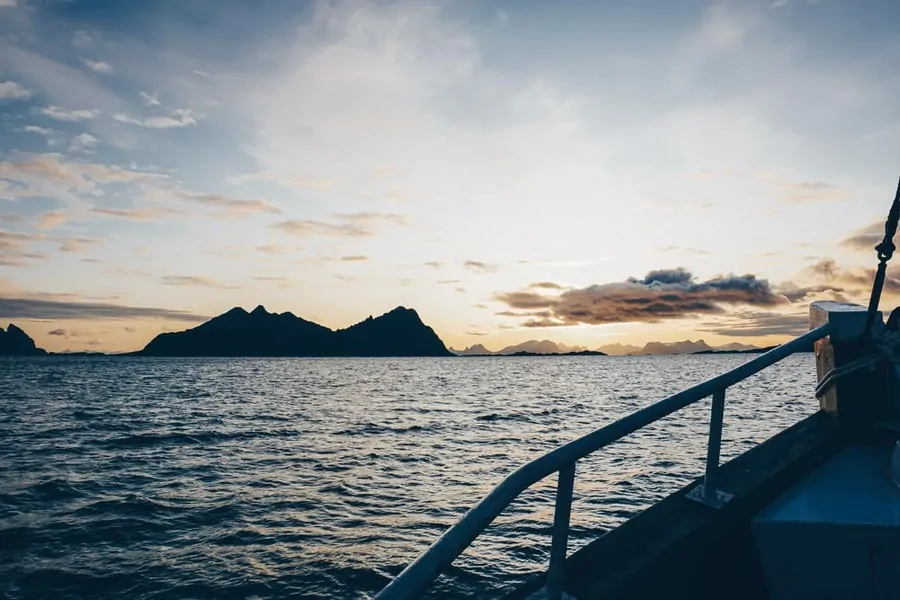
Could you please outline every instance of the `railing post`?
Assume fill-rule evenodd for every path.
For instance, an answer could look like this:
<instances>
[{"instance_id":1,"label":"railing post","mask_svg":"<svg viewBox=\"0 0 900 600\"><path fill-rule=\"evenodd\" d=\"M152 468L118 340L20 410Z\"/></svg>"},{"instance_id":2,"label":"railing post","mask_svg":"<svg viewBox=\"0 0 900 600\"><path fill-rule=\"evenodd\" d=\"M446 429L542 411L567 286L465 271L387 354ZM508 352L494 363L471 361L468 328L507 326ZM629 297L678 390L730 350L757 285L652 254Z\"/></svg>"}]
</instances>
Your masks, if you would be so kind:
<instances>
[{"instance_id":1,"label":"railing post","mask_svg":"<svg viewBox=\"0 0 900 600\"><path fill-rule=\"evenodd\" d=\"M547 586L547 600L561 600L565 573L565 565L574 483L576 464L572 463L559 471L552 535L550 561Z\"/></svg>"},{"instance_id":2,"label":"railing post","mask_svg":"<svg viewBox=\"0 0 900 600\"><path fill-rule=\"evenodd\" d=\"M705 472L703 483L689 494L691 498L714 507L719 507L731 499L731 495L718 490L717 483L724 415L725 391L724 387L713 392L712 401Z\"/></svg>"},{"instance_id":3,"label":"railing post","mask_svg":"<svg viewBox=\"0 0 900 600\"><path fill-rule=\"evenodd\" d=\"M719 465L724 413L725 396L726 390L722 388L714 393L712 399L709 435L704 482L704 495L708 500L716 495L717 473Z\"/></svg>"},{"instance_id":4,"label":"railing post","mask_svg":"<svg viewBox=\"0 0 900 600\"><path fill-rule=\"evenodd\" d=\"M867 316L866 308L860 306L828 301L816 301L810 307L810 328L828 324L832 325L833 331L829 336L816 342L814 348L819 383L867 356L872 356L871 339L864 336ZM833 385L817 393L821 409L835 417L839 422L853 429L866 428L870 423L890 419L888 372L884 364L874 364L870 367L849 372L834 380ZM872 332L876 337L882 334L885 328L881 313L877 311Z\"/></svg>"}]
</instances>

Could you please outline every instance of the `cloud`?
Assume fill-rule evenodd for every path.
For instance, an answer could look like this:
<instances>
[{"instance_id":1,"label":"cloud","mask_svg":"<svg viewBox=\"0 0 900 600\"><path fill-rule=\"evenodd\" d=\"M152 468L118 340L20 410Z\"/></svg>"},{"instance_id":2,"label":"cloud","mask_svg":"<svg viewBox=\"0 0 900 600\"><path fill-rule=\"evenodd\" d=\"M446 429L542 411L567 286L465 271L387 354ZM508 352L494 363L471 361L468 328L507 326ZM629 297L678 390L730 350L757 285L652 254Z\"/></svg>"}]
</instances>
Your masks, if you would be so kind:
<instances>
[{"instance_id":1,"label":"cloud","mask_svg":"<svg viewBox=\"0 0 900 600\"><path fill-rule=\"evenodd\" d=\"M123 113L116 113L113 118L117 121L146 128L155 129L163 129L176 128L188 126L196 126L198 122L190 109L177 109L170 115L155 116L141 119L129 116Z\"/></svg>"},{"instance_id":2,"label":"cloud","mask_svg":"<svg viewBox=\"0 0 900 600\"><path fill-rule=\"evenodd\" d=\"M160 282L164 285L173 286L195 286L219 289L240 289L240 287L223 285L209 278L197 276L185 276L167 275L160 278Z\"/></svg>"},{"instance_id":3,"label":"cloud","mask_svg":"<svg viewBox=\"0 0 900 600\"><path fill-rule=\"evenodd\" d=\"M58 251L70 253L80 253L89 249L94 245L102 243L102 241L98 239L85 237L79 237L75 238L62 238L58 240L62 242Z\"/></svg>"},{"instance_id":4,"label":"cloud","mask_svg":"<svg viewBox=\"0 0 900 600\"><path fill-rule=\"evenodd\" d=\"M801 335L809 330L809 319L807 313L795 314L789 314L758 312L744 312L719 321L703 323L700 330L728 337L747 337L788 336L795 337Z\"/></svg>"},{"instance_id":5,"label":"cloud","mask_svg":"<svg viewBox=\"0 0 900 600\"><path fill-rule=\"evenodd\" d=\"M429 267L437 269L437 268L441 268L447 264L445 262L437 261L429 261L424 263L425 266L429 266Z\"/></svg>"},{"instance_id":6,"label":"cloud","mask_svg":"<svg viewBox=\"0 0 900 600\"><path fill-rule=\"evenodd\" d=\"M37 134L46 137L52 137L56 133L51 129L33 125L28 125L18 130L24 132Z\"/></svg>"},{"instance_id":7,"label":"cloud","mask_svg":"<svg viewBox=\"0 0 900 600\"><path fill-rule=\"evenodd\" d=\"M49 331L48 334L52 336L56 336L67 337L68 335L67 331L65 329L61 329L57 328L59 329L54 329Z\"/></svg>"},{"instance_id":8,"label":"cloud","mask_svg":"<svg viewBox=\"0 0 900 600\"><path fill-rule=\"evenodd\" d=\"M201 322L207 320L207 317L184 311L155 308L128 306L96 302L59 300L24 297L20 298L10 297L0 297L0 318L48 320L105 320L134 319L162 319L191 322Z\"/></svg>"},{"instance_id":9,"label":"cloud","mask_svg":"<svg viewBox=\"0 0 900 600\"><path fill-rule=\"evenodd\" d=\"M557 295L549 295L528 291L520 291L496 294L495 298L512 309L511 316L540 319L527 321L524 325L530 327L546 327L580 324L594 324L652 322L703 314L721 314L725 305L776 306L790 302L785 297L775 292L769 282L750 274L718 276L705 281L696 281L690 272L681 268L650 271L643 279L631 278L623 282L594 285L581 289L569 289Z\"/></svg>"},{"instance_id":10,"label":"cloud","mask_svg":"<svg viewBox=\"0 0 900 600\"><path fill-rule=\"evenodd\" d=\"M83 30L78 30L73 35L73 45L80 47L87 47L91 45L94 41L93 37Z\"/></svg>"},{"instance_id":11,"label":"cloud","mask_svg":"<svg viewBox=\"0 0 900 600\"><path fill-rule=\"evenodd\" d=\"M31 92L18 83L11 81L2 81L0 84L0 100L27 100L32 96Z\"/></svg>"},{"instance_id":12,"label":"cloud","mask_svg":"<svg viewBox=\"0 0 900 600\"><path fill-rule=\"evenodd\" d=\"M809 181L793 182L770 178L764 178L777 189L782 190L782 200L791 203L804 203L838 201L847 199L848 195L847 191L838 185L822 181Z\"/></svg>"},{"instance_id":13,"label":"cloud","mask_svg":"<svg viewBox=\"0 0 900 600\"><path fill-rule=\"evenodd\" d=\"M32 252L28 250L28 244L43 241L47 238L42 234L30 234L8 231L0 229L0 265L4 266L19 267L23 267L28 265L30 261L35 260L46 259L47 255L40 253Z\"/></svg>"},{"instance_id":14,"label":"cloud","mask_svg":"<svg viewBox=\"0 0 900 600\"><path fill-rule=\"evenodd\" d=\"M360 212L356 213L337 214L334 217L337 222L329 222L314 220L288 220L274 224L271 228L283 231L288 234L307 237L320 236L345 237L365 237L374 235L376 228L382 224L390 224L401 226L406 225L406 220L403 216L391 213Z\"/></svg>"},{"instance_id":15,"label":"cloud","mask_svg":"<svg viewBox=\"0 0 900 600\"><path fill-rule=\"evenodd\" d=\"M279 214L282 212L280 208L264 200L252 199L251 200L230 198L225 196L214 194L196 194L184 192L176 192L177 196L205 206L221 209L230 216L242 216L254 214Z\"/></svg>"},{"instance_id":16,"label":"cloud","mask_svg":"<svg viewBox=\"0 0 900 600\"><path fill-rule=\"evenodd\" d=\"M369 256L359 255L350 255L348 256L344 256L340 257L340 261L345 262L360 262L369 260Z\"/></svg>"},{"instance_id":17,"label":"cloud","mask_svg":"<svg viewBox=\"0 0 900 600\"><path fill-rule=\"evenodd\" d=\"M876 270L872 268L847 268L840 266L833 258L822 258L814 264L804 269L799 275L818 284L822 284L834 290L846 293L853 300L862 302L866 301L871 292ZM883 288L885 293L892 294L900 294L900 265L893 265L888 267Z\"/></svg>"},{"instance_id":18,"label":"cloud","mask_svg":"<svg viewBox=\"0 0 900 600\"><path fill-rule=\"evenodd\" d=\"M545 281L532 283L527 287L537 289L542 289L559 290L564 289L564 286L553 282Z\"/></svg>"},{"instance_id":19,"label":"cloud","mask_svg":"<svg viewBox=\"0 0 900 600\"><path fill-rule=\"evenodd\" d=\"M492 273L496 273L500 268L496 265L474 260L466 260L463 264L464 267L469 270L474 272L487 274Z\"/></svg>"},{"instance_id":20,"label":"cloud","mask_svg":"<svg viewBox=\"0 0 900 600\"><path fill-rule=\"evenodd\" d=\"M51 105L52 106L42 107L35 110L36 114L42 115L58 121L73 122L95 119L101 114L99 110L91 109L66 110L57 106Z\"/></svg>"},{"instance_id":21,"label":"cloud","mask_svg":"<svg viewBox=\"0 0 900 600\"><path fill-rule=\"evenodd\" d=\"M98 73L105 74L113 74L114 70L112 66L108 63L103 61L95 61L87 59L82 59L82 63L90 69Z\"/></svg>"},{"instance_id":22,"label":"cloud","mask_svg":"<svg viewBox=\"0 0 900 600\"><path fill-rule=\"evenodd\" d=\"M99 142L98 138L88 133L82 133L73 137L71 140L68 148L69 152L78 151L85 151L98 144Z\"/></svg>"},{"instance_id":23,"label":"cloud","mask_svg":"<svg viewBox=\"0 0 900 600\"><path fill-rule=\"evenodd\" d=\"M825 294L829 295L832 299L839 301L847 301L842 295L845 290L841 287L833 285L812 285L803 287L795 285L791 282L787 282L780 285L778 289L778 293L784 296L792 303L801 302L811 298L815 299L820 295Z\"/></svg>"},{"instance_id":24,"label":"cloud","mask_svg":"<svg viewBox=\"0 0 900 600\"><path fill-rule=\"evenodd\" d=\"M12 8L17 6L17 0L0 0L0 8Z\"/></svg>"},{"instance_id":25,"label":"cloud","mask_svg":"<svg viewBox=\"0 0 900 600\"><path fill-rule=\"evenodd\" d=\"M448 279L446 280L439 280L438 279L437 284L442 285L457 284L462 283L464 282L462 280L454 279Z\"/></svg>"},{"instance_id":26,"label":"cloud","mask_svg":"<svg viewBox=\"0 0 900 600\"><path fill-rule=\"evenodd\" d=\"M885 233L885 224L884 220L879 220L858 230L848 238L842 240L841 245L854 250L874 252L874 248L883 240ZM894 242L896 244L897 240L895 235Z\"/></svg>"},{"instance_id":27,"label":"cloud","mask_svg":"<svg viewBox=\"0 0 900 600\"><path fill-rule=\"evenodd\" d=\"M139 91L139 95L143 103L147 106L159 106L160 104L157 94L150 94L143 91Z\"/></svg>"},{"instance_id":28,"label":"cloud","mask_svg":"<svg viewBox=\"0 0 900 600\"><path fill-rule=\"evenodd\" d=\"M5 177L19 181L23 181L25 176L47 179L76 187L85 187L90 184L78 173L69 168L67 164L61 161L59 154L41 154L32 156L28 159L15 162L5 161L0 161L0 177Z\"/></svg>"},{"instance_id":29,"label":"cloud","mask_svg":"<svg viewBox=\"0 0 900 600\"><path fill-rule=\"evenodd\" d=\"M710 251L691 247L683 247L675 245L668 245L662 246L656 248L657 251L666 253L671 252L682 252L698 256L707 256L712 254Z\"/></svg>"},{"instance_id":30,"label":"cloud","mask_svg":"<svg viewBox=\"0 0 900 600\"><path fill-rule=\"evenodd\" d=\"M64 224L69 220L68 215L60 211L51 211L42 214L38 222L38 229L45 230L54 229Z\"/></svg>"},{"instance_id":31,"label":"cloud","mask_svg":"<svg viewBox=\"0 0 900 600\"><path fill-rule=\"evenodd\" d=\"M265 245L261 246L257 246L255 249L259 252L266 254L275 255L283 255L292 253L296 251L296 249L291 247L275 245Z\"/></svg>"},{"instance_id":32,"label":"cloud","mask_svg":"<svg viewBox=\"0 0 900 600\"><path fill-rule=\"evenodd\" d=\"M126 209L93 207L90 212L104 216L142 222L153 221L160 218L168 216L174 216L184 214L179 210L157 207L142 209L138 208L132 209Z\"/></svg>"},{"instance_id":33,"label":"cloud","mask_svg":"<svg viewBox=\"0 0 900 600\"><path fill-rule=\"evenodd\" d=\"M0 178L6 178L16 181L43 184L49 182L80 190L91 190L98 184L117 184L158 179L165 176L126 169L115 165L108 165L93 163L68 162L63 160L61 155L56 153L34 154L22 153L19 161L0 161ZM27 195L36 195L28 191Z\"/></svg>"}]
</instances>

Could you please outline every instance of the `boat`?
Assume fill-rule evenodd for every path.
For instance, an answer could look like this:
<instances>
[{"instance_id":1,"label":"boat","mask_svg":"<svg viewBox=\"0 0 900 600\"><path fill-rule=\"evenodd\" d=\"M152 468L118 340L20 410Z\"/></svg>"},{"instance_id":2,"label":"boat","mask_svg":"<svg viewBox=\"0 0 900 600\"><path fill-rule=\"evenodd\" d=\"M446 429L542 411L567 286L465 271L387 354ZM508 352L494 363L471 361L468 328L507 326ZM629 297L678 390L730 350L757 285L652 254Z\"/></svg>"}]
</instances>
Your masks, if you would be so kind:
<instances>
[{"instance_id":1,"label":"boat","mask_svg":"<svg viewBox=\"0 0 900 600\"><path fill-rule=\"evenodd\" d=\"M810 331L725 373L677 393L552 450L513 471L374 597L378 600L418 598L522 491L553 475L557 480L549 562L546 572L512 591L507 600L569 600L655 598L864 599L900 598L900 370L900 308L885 322L879 304L900 214L900 184L885 224L885 237L876 249L879 262L868 307L835 301L815 301L809 307ZM674 412L712 397L704 475L573 553L568 553L569 522L578 461ZM818 384L814 392L820 410L724 464L719 462L727 389L808 346L814 346Z\"/></svg>"}]
</instances>

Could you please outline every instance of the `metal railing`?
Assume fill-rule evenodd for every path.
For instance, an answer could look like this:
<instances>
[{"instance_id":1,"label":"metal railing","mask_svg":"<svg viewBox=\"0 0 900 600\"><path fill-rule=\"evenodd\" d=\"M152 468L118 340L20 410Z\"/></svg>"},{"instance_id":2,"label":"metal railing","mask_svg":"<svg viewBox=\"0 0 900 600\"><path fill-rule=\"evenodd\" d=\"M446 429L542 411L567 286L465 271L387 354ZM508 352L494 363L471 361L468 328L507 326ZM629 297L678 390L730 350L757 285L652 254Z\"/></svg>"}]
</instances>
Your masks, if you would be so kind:
<instances>
[{"instance_id":1,"label":"metal railing","mask_svg":"<svg viewBox=\"0 0 900 600\"><path fill-rule=\"evenodd\" d=\"M692 497L709 505L718 506L728 501L729 496L716 488L724 410L725 390L831 333L835 326L828 322L725 373L677 393L559 447L517 468L374 597L378 600L405 599L419 595L472 543L503 510L525 490L557 471L558 478L547 585L547 597L551 600L561 600L576 464L578 460L636 431L700 400L713 396L705 474L702 485L692 491Z\"/></svg>"}]
</instances>

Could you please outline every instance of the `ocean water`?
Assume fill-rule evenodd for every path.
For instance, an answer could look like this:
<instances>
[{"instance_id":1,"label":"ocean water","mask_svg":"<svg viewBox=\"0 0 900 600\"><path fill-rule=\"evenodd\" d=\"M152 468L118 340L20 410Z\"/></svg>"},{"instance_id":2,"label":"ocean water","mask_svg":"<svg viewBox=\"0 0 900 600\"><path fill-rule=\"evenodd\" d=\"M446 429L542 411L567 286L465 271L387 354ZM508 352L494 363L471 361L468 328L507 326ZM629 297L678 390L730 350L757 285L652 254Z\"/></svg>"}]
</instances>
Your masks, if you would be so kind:
<instances>
[{"instance_id":1,"label":"ocean water","mask_svg":"<svg viewBox=\"0 0 900 600\"><path fill-rule=\"evenodd\" d=\"M542 452L748 359L738 355L665 357L567 357L432 359L228 359L48 358L0 360L0 597L8 599L168 598L363 598L380 589L509 471ZM578 463L570 552L702 473L709 408L708 400L682 411ZM432 597L494 597L544 567L548 559L555 479L551 477L516 501L437 582ZM815 411L813 355L796 355L729 391L726 404L723 459L741 452Z\"/></svg>"}]
</instances>

